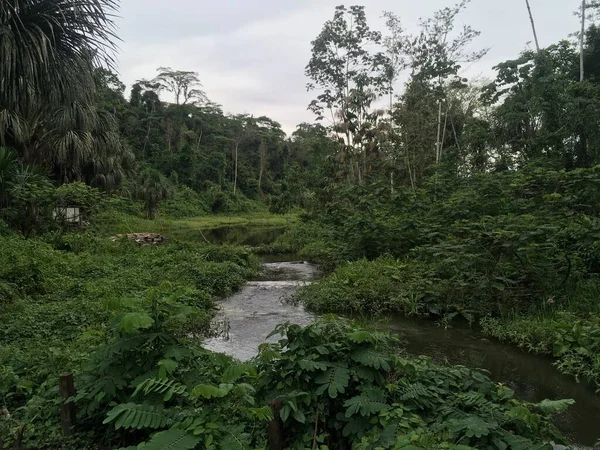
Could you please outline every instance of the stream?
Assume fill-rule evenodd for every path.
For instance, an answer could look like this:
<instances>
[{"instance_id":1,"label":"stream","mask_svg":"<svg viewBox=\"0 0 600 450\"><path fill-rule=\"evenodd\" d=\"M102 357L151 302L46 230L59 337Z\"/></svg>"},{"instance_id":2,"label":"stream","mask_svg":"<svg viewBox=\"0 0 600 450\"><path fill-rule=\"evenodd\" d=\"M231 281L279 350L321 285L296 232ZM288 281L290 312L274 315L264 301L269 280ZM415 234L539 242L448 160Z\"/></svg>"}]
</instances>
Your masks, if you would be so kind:
<instances>
[{"instance_id":1,"label":"stream","mask_svg":"<svg viewBox=\"0 0 600 450\"><path fill-rule=\"evenodd\" d=\"M445 362L486 369L492 378L509 386L520 399L536 402L547 399L571 398L577 402L568 411L557 416L556 424L571 441L583 446L593 446L600 438L600 398L591 386L577 382L572 378L561 374L553 367L551 358L527 353L514 346L487 339L480 333L467 327L457 326L446 328L430 321L400 316L391 316L378 322L380 326L398 335L404 340L407 352L416 355L426 355L441 363ZM262 272L256 279L247 283L240 291L221 303L217 321L226 325L226 332L221 336L208 339L205 346L212 350L229 354L241 360L248 360L257 354L258 347L278 324L288 322L304 325L314 321L315 315L301 307L284 302L298 287L315 279L319 274L318 266L299 261L291 262L293 255L265 258Z\"/></svg>"}]
</instances>

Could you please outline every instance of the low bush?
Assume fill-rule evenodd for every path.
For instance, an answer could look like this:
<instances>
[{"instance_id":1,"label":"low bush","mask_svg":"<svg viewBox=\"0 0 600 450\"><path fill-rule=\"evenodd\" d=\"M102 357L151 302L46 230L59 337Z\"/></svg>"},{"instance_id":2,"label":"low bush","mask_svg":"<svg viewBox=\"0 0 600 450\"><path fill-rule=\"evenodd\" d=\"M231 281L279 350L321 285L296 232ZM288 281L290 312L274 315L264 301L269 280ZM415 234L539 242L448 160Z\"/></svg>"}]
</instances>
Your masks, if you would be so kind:
<instances>
[{"instance_id":1,"label":"low bush","mask_svg":"<svg viewBox=\"0 0 600 450\"><path fill-rule=\"evenodd\" d=\"M11 415L10 421L0 419L0 436L12 436L22 424L27 423L25 447L56 449L65 442L59 433L56 386L58 375L64 372L79 372L89 360L90 349L107 341L107 330L122 310L145 304L151 292L160 288L171 304L194 311L195 322L181 329L190 335L206 334L215 309L214 303L216 299L233 291L258 269L258 261L247 249L222 248L206 245L172 242L164 246L141 247L126 239L115 242L86 233L70 234L54 234L43 239L26 239L14 234L0 237L0 323L0 401ZM90 448L83 437L70 448Z\"/></svg>"},{"instance_id":2,"label":"low bush","mask_svg":"<svg viewBox=\"0 0 600 450\"><path fill-rule=\"evenodd\" d=\"M488 317L481 320L482 329L486 333L500 340L515 344L522 348L535 353L551 355L557 358L555 365L561 372L575 377L580 380L588 380L594 383L600 393L600 340L600 317L591 315L583 319L572 313L558 312L550 312L544 315L530 316L519 316L506 320Z\"/></svg>"}]
</instances>

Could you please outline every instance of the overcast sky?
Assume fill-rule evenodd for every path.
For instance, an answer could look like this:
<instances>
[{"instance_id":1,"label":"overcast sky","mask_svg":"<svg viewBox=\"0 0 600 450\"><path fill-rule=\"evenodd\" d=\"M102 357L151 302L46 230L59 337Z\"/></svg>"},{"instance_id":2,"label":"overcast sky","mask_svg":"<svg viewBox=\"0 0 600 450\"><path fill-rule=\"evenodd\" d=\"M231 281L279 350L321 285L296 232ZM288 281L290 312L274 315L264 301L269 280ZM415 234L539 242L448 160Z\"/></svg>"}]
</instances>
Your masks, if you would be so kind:
<instances>
[{"instance_id":1,"label":"overcast sky","mask_svg":"<svg viewBox=\"0 0 600 450\"><path fill-rule=\"evenodd\" d=\"M137 80L154 76L159 66L170 66L176 69L198 71L210 100L222 105L225 112L266 115L279 122L288 133L299 123L313 120L313 115L305 109L315 94L307 93L304 69L310 57L310 43L319 33L324 22L333 16L334 9L343 0L121 0L120 18L117 23L122 41L118 58L120 77L129 86ZM459 24L466 23L483 32L476 43L478 47L490 47L488 55L468 71L469 76L492 74L491 68L499 62L516 57L533 40L525 0L472 0L471 6L458 18ZM530 0L535 18L541 46L545 46L566 37L579 26L573 12L580 5L580 0ZM405 28L414 29L420 17L429 17L433 11L451 4L457 0L362 0L344 4L365 4L370 26L385 33L381 12L388 9L401 17Z\"/></svg>"}]
</instances>

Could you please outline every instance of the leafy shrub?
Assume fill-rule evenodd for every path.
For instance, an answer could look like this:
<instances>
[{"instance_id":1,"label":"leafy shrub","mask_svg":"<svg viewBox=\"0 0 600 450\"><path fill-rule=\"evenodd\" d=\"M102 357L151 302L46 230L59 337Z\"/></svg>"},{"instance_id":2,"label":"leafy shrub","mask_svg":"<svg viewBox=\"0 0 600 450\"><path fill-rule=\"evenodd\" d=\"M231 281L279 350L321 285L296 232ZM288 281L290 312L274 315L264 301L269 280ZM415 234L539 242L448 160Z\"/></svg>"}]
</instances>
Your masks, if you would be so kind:
<instances>
[{"instance_id":1,"label":"leafy shrub","mask_svg":"<svg viewBox=\"0 0 600 450\"><path fill-rule=\"evenodd\" d=\"M532 352L551 355L557 358L555 365L561 372L574 376L578 379L588 380L594 383L600 393L600 360L598 356L600 352L600 317L592 316L582 319L571 313L556 313L531 317L517 317L510 320L495 319L490 317L482 319L482 328L488 334L501 340L516 344L520 347Z\"/></svg>"},{"instance_id":2,"label":"leafy shrub","mask_svg":"<svg viewBox=\"0 0 600 450\"><path fill-rule=\"evenodd\" d=\"M199 194L195 191L184 185L178 185L175 189L173 198L164 202L162 206L162 211L168 216L174 218L196 217L205 215L209 210L209 208Z\"/></svg>"},{"instance_id":3,"label":"leafy shrub","mask_svg":"<svg viewBox=\"0 0 600 450\"><path fill-rule=\"evenodd\" d=\"M266 209L266 207L260 203L249 199L240 192L233 194L233 189L229 190L223 190L220 186L213 184L208 184L207 188L201 194L212 213L244 213L249 212L262 211Z\"/></svg>"},{"instance_id":4,"label":"leafy shrub","mask_svg":"<svg viewBox=\"0 0 600 450\"><path fill-rule=\"evenodd\" d=\"M190 298L190 292L169 294L169 287L165 285L150 293L146 301L137 306L118 305L127 309L114 320L110 342L96 349L84 374L80 391L75 400L80 406L86 427L99 431L96 438L99 442L111 442L126 445L147 441L136 447L141 449L162 448L192 449L202 441L209 448L233 449L250 448L251 439L263 439L256 431L261 422L272 417L268 407L256 407L253 395L256 390L246 382L256 378L256 371L249 365L235 367L229 358L204 351L196 343L185 341L190 326L180 327L200 311L179 304L182 296ZM115 428L107 433L103 428L107 424Z\"/></svg>"},{"instance_id":5,"label":"leafy shrub","mask_svg":"<svg viewBox=\"0 0 600 450\"><path fill-rule=\"evenodd\" d=\"M192 243L180 244L173 242L165 246L141 247L127 240L114 242L85 233L68 234L53 234L43 238L25 239L15 234L0 237L0 286L2 298L0 312L0 372L17 380L6 385L0 373L0 391L4 390L0 399L11 414L10 422L0 418L0 436L8 438L15 435L22 424L27 423L24 444L26 448L58 449L63 448L92 448L90 436L82 436L72 444L60 435L60 429L56 388L58 374L71 370L77 375L89 361L91 349L107 342L107 332L113 319L125 310L132 312L146 301L146 293L169 280L173 287L164 295L171 305L196 311L194 322L179 322L170 332L199 337L207 331L214 312L215 296L223 295L239 287L257 268L257 260L245 249L223 248ZM205 291L196 289L197 285L206 287ZM223 262L228 258L235 262Z\"/></svg>"},{"instance_id":6,"label":"leafy shrub","mask_svg":"<svg viewBox=\"0 0 600 450\"><path fill-rule=\"evenodd\" d=\"M360 329L334 318L328 318L308 326L280 325L275 332L281 336L279 344L263 344L259 358L260 387L258 394L277 405L289 448L300 449L322 446L332 449L348 447L368 449L405 448L507 449L552 448L541 444L545 439L560 439L549 420L554 412L565 409L574 402L568 400L544 401L536 405L514 400L512 391L503 385L492 382L484 372L459 366L449 367L436 366L426 358L408 358L397 356L397 343L387 334Z\"/></svg>"}]
</instances>

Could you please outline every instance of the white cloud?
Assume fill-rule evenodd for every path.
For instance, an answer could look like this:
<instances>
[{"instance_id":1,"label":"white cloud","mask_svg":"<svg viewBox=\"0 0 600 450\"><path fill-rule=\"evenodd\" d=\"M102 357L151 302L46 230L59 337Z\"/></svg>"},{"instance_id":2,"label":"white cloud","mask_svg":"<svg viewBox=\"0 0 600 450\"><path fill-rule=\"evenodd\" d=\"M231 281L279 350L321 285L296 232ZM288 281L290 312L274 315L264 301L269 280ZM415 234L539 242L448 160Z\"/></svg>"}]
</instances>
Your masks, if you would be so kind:
<instances>
[{"instance_id":1,"label":"white cloud","mask_svg":"<svg viewBox=\"0 0 600 450\"><path fill-rule=\"evenodd\" d=\"M166 66L199 72L207 93L212 100L223 105L225 111L269 116L283 124L286 131L291 132L297 123L311 121L314 117L305 109L313 95L305 91L304 69L310 57L310 43L318 34L324 22L332 16L334 8L340 0L181 0L122 0L121 18L118 22L122 43L119 57L121 78L129 85L142 78L152 78L157 67ZM532 39L528 16L522 0L506 0L502 2L487 0L474 0L458 22L466 22L483 32L477 43L480 47L490 47L489 55L470 69L469 73L488 73L497 62L516 57ZM579 0L531 0L542 45L549 45L575 31L578 25L572 13L578 6ZM371 26L384 32L381 12L388 9L400 16L408 28L415 27L420 16L429 16L435 9L451 4L454 0L430 0L417 3L410 0L364 0Z\"/></svg>"}]
</instances>

